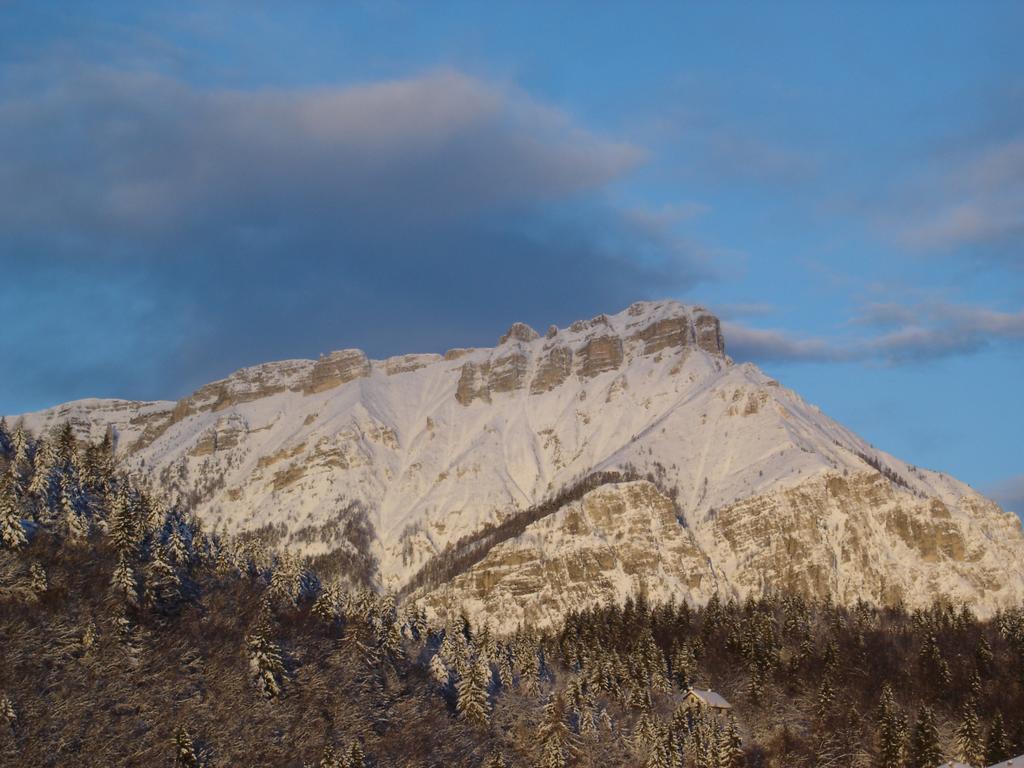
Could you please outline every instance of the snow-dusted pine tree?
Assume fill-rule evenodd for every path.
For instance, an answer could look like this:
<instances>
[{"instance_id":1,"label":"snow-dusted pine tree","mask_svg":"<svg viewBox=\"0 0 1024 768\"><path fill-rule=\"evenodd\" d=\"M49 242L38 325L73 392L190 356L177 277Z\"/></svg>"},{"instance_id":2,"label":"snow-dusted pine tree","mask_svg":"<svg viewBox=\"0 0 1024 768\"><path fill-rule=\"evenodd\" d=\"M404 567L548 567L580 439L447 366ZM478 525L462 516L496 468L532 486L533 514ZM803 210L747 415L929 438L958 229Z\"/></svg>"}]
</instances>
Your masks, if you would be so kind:
<instances>
[{"instance_id":1,"label":"snow-dusted pine tree","mask_svg":"<svg viewBox=\"0 0 1024 768\"><path fill-rule=\"evenodd\" d=\"M684 642L677 647L672 658L672 673L676 682L682 690L686 690L690 688L694 681L694 675L696 668L696 661L689 643Z\"/></svg>"},{"instance_id":2,"label":"snow-dusted pine tree","mask_svg":"<svg viewBox=\"0 0 1024 768\"><path fill-rule=\"evenodd\" d=\"M332 744L329 743L324 746L319 764L319 768L342 768L341 760L337 754Z\"/></svg>"},{"instance_id":3,"label":"snow-dusted pine tree","mask_svg":"<svg viewBox=\"0 0 1024 768\"><path fill-rule=\"evenodd\" d=\"M21 513L16 494L14 482L9 474L0 474L0 544L7 548L14 549L19 549L27 543L27 538L21 520Z\"/></svg>"},{"instance_id":4,"label":"snow-dusted pine tree","mask_svg":"<svg viewBox=\"0 0 1024 768\"><path fill-rule=\"evenodd\" d=\"M0 457L5 458L10 458L12 451L11 435L5 417L0 417Z\"/></svg>"},{"instance_id":5,"label":"snow-dusted pine tree","mask_svg":"<svg viewBox=\"0 0 1024 768\"><path fill-rule=\"evenodd\" d=\"M0 698L0 720L8 727L13 728L17 722L17 714L13 703L7 695L2 695Z\"/></svg>"},{"instance_id":6,"label":"snow-dusted pine tree","mask_svg":"<svg viewBox=\"0 0 1024 768\"><path fill-rule=\"evenodd\" d=\"M430 658L429 669L432 677L443 692L448 692L450 685L450 671L441 657L440 653L436 653Z\"/></svg>"},{"instance_id":7,"label":"snow-dusted pine tree","mask_svg":"<svg viewBox=\"0 0 1024 768\"><path fill-rule=\"evenodd\" d=\"M511 649L503 645L499 647L497 665L499 680L503 690L510 690L514 684L514 674Z\"/></svg>"},{"instance_id":8,"label":"snow-dusted pine tree","mask_svg":"<svg viewBox=\"0 0 1024 768\"><path fill-rule=\"evenodd\" d=\"M365 757L362 745L359 740L354 740L349 749L344 764L344 768L365 768Z\"/></svg>"},{"instance_id":9,"label":"snow-dusted pine tree","mask_svg":"<svg viewBox=\"0 0 1024 768\"><path fill-rule=\"evenodd\" d=\"M490 754L484 764L483 768L508 768L508 764L500 748L495 747Z\"/></svg>"},{"instance_id":10,"label":"snow-dusted pine tree","mask_svg":"<svg viewBox=\"0 0 1024 768\"><path fill-rule=\"evenodd\" d=\"M541 768L563 768L567 763L567 753L569 745L569 729L566 720L564 702L558 694L553 692L549 696L544 707L538 731L538 741L541 746Z\"/></svg>"},{"instance_id":11,"label":"snow-dusted pine tree","mask_svg":"<svg viewBox=\"0 0 1024 768\"><path fill-rule=\"evenodd\" d=\"M175 765L184 768L199 768L200 762L192 737L184 727L179 725L175 732L174 741Z\"/></svg>"},{"instance_id":12,"label":"snow-dusted pine tree","mask_svg":"<svg viewBox=\"0 0 1024 768\"><path fill-rule=\"evenodd\" d=\"M718 760L719 768L741 768L745 763L745 756L737 722L734 715L730 713L725 726L721 731L718 746Z\"/></svg>"},{"instance_id":13,"label":"snow-dusted pine tree","mask_svg":"<svg viewBox=\"0 0 1024 768\"><path fill-rule=\"evenodd\" d=\"M314 602L311 611L325 622L330 623L334 622L339 617L341 600L341 589L337 582L331 582L324 587Z\"/></svg>"},{"instance_id":14,"label":"snow-dusted pine tree","mask_svg":"<svg viewBox=\"0 0 1024 768\"><path fill-rule=\"evenodd\" d=\"M145 593L146 603L158 611L166 613L175 610L181 598L181 581L175 569L168 560L167 553L162 546L157 545L153 549L150 562L145 565Z\"/></svg>"},{"instance_id":15,"label":"snow-dusted pine tree","mask_svg":"<svg viewBox=\"0 0 1024 768\"><path fill-rule=\"evenodd\" d=\"M139 597L137 575L125 556L120 556L111 580L111 590L113 594L129 605L134 606L138 605Z\"/></svg>"},{"instance_id":16,"label":"snow-dusted pine tree","mask_svg":"<svg viewBox=\"0 0 1024 768\"><path fill-rule=\"evenodd\" d=\"M878 722L878 730L879 752L878 760L880 768L903 768L906 756L907 726L905 716L898 710L890 685L886 684L883 688L879 705Z\"/></svg>"},{"instance_id":17,"label":"snow-dusted pine tree","mask_svg":"<svg viewBox=\"0 0 1024 768\"><path fill-rule=\"evenodd\" d=\"M38 562L33 562L30 567L30 573L29 588L35 598L39 598L48 590L48 580L46 572L43 566Z\"/></svg>"},{"instance_id":18,"label":"snow-dusted pine tree","mask_svg":"<svg viewBox=\"0 0 1024 768\"><path fill-rule=\"evenodd\" d=\"M815 700L815 712L819 720L825 721L832 712L836 693L833 681L830 674L825 674L822 679Z\"/></svg>"},{"instance_id":19,"label":"snow-dusted pine tree","mask_svg":"<svg viewBox=\"0 0 1024 768\"><path fill-rule=\"evenodd\" d=\"M117 489L110 512L108 523L108 533L111 543L121 559L131 562L136 558L138 552L140 533L140 525L137 519L134 501L127 482L122 481Z\"/></svg>"},{"instance_id":20,"label":"snow-dusted pine tree","mask_svg":"<svg viewBox=\"0 0 1024 768\"><path fill-rule=\"evenodd\" d=\"M29 435L20 423L15 430L11 440L10 476L12 480L16 497L19 501L23 500L27 494L28 485L32 478L33 469L32 458L33 447Z\"/></svg>"},{"instance_id":21,"label":"snow-dusted pine tree","mask_svg":"<svg viewBox=\"0 0 1024 768\"><path fill-rule=\"evenodd\" d=\"M456 686L457 694L457 711L469 722L479 725L485 725L489 718L488 693L488 686L490 674L489 666L484 659L479 657L470 662L466 673L458 681Z\"/></svg>"},{"instance_id":22,"label":"snow-dusted pine tree","mask_svg":"<svg viewBox=\"0 0 1024 768\"><path fill-rule=\"evenodd\" d=\"M964 705L961 723L956 730L956 743L960 759L965 763L972 766L982 766L984 757L984 750L981 729L975 700L971 697Z\"/></svg>"},{"instance_id":23,"label":"snow-dusted pine tree","mask_svg":"<svg viewBox=\"0 0 1024 768\"><path fill-rule=\"evenodd\" d=\"M1002 713L997 712L990 728L985 753L986 764L995 764L1006 760L1012 757L1010 745L1005 728Z\"/></svg>"},{"instance_id":24,"label":"snow-dusted pine tree","mask_svg":"<svg viewBox=\"0 0 1024 768\"><path fill-rule=\"evenodd\" d=\"M912 736L908 764L910 768L934 768L942 761L942 753L939 746L939 735L934 714L931 708L926 706L921 708L916 720Z\"/></svg>"},{"instance_id":25,"label":"snow-dusted pine tree","mask_svg":"<svg viewBox=\"0 0 1024 768\"><path fill-rule=\"evenodd\" d=\"M259 618L247 639L247 647L251 677L256 688L268 699L277 698L281 693L285 670L280 646L272 639L271 619L264 615Z\"/></svg>"},{"instance_id":26,"label":"snow-dusted pine tree","mask_svg":"<svg viewBox=\"0 0 1024 768\"><path fill-rule=\"evenodd\" d=\"M62 530L69 541L79 543L88 538L90 530L90 522L84 493L78 481L74 469L67 468L59 474L59 497L60 519Z\"/></svg>"},{"instance_id":27,"label":"snow-dusted pine tree","mask_svg":"<svg viewBox=\"0 0 1024 768\"><path fill-rule=\"evenodd\" d=\"M36 506L37 515L42 519L46 519L56 507L59 493L56 450L52 440L40 439L33 460L33 471L27 487L28 494L33 500Z\"/></svg>"}]
</instances>

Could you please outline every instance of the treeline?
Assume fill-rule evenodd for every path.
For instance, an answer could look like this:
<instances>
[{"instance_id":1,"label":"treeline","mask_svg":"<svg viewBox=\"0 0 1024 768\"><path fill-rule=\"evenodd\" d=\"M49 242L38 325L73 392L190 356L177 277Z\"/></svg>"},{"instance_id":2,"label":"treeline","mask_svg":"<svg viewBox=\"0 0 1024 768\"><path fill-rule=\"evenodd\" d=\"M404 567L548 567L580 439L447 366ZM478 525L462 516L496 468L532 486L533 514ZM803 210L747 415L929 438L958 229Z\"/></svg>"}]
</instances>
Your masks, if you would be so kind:
<instances>
[{"instance_id":1,"label":"treeline","mask_svg":"<svg viewBox=\"0 0 1024 768\"><path fill-rule=\"evenodd\" d=\"M838 606L783 594L693 607L683 604L649 605L643 596L569 615L558 630L541 633L525 627L503 637L461 615L429 620L416 605L357 587L346 577L324 583L306 561L270 551L258 536L239 541L209 534L186 510L169 508L117 470L108 441L83 445L66 426L39 438L0 424L0 764L15 766L310 766L348 768L407 766L727 768L746 766L835 766L923 768L954 757L979 767L1024 752L1024 610L1008 610L983 623L967 607L937 604L923 611ZM728 714L688 707L683 696L692 688L714 688L733 705Z\"/></svg>"}]
</instances>

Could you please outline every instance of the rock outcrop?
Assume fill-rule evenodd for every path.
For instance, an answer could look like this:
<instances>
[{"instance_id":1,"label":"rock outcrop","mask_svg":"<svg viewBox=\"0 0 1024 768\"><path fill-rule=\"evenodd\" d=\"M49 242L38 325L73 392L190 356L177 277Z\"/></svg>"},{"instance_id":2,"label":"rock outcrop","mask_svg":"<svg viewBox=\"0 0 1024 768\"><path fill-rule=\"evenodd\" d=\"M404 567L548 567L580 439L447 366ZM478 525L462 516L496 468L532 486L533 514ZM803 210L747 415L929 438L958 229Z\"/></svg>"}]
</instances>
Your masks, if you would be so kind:
<instances>
[{"instance_id":1,"label":"rock outcrop","mask_svg":"<svg viewBox=\"0 0 1024 768\"><path fill-rule=\"evenodd\" d=\"M510 340L526 342L530 342L538 338L539 334L535 330L525 323L515 322L499 340L499 346L504 344Z\"/></svg>"},{"instance_id":2,"label":"rock outcrop","mask_svg":"<svg viewBox=\"0 0 1024 768\"><path fill-rule=\"evenodd\" d=\"M572 372L573 358L573 353L571 348L565 345L556 343L545 347L541 354L533 380L530 387L531 394L540 394L551 390L565 382Z\"/></svg>"},{"instance_id":3,"label":"rock outcrop","mask_svg":"<svg viewBox=\"0 0 1024 768\"><path fill-rule=\"evenodd\" d=\"M607 371L617 370L623 362L623 342L618 336L610 335L605 335L590 339L583 347L578 354L577 372L581 377L589 378Z\"/></svg>"},{"instance_id":4,"label":"rock outcrop","mask_svg":"<svg viewBox=\"0 0 1024 768\"><path fill-rule=\"evenodd\" d=\"M321 357L312 368L308 381L303 384L302 388L303 394L314 394L335 388L355 379L368 377L370 373L370 363L363 351L356 349L349 349L333 352Z\"/></svg>"}]
</instances>

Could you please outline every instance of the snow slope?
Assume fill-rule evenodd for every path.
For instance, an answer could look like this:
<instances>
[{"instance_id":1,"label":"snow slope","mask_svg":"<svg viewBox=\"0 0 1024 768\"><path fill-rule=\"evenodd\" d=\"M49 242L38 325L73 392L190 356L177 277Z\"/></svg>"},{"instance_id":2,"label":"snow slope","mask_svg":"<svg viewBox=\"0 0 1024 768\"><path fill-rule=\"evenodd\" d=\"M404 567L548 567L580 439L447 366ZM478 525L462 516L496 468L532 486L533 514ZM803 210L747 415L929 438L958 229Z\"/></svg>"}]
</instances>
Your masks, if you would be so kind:
<instances>
[{"instance_id":1,"label":"snow slope","mask_svg":"<svg viewBox=\"0 0 1024 768\"><path fill-rule=\"evenodd\" d=\"M538 334L523 324L514 325L496 347L370 360L358 349L332 353L317 361L293 360L246 368L174 404L87 399L23 417L36 430L66 419L95 436L111 425L129 465L156 473L218 530L237 531L284 524L286 544L314 554L349 545L340 522L362 514L370 525L379 584L396 590L449 544L543 501L595 471L618 470L649 481L649 491L673 509L677 527L706 563L700 586L676 567L651 570L667 593L701 600L716 589L739 595L780 584L841 599L921 602L939 594L972 601L984 611L1024 598L1024 576L1007 566L1024 553L1019 522L964 484L940 473L919 469L877 450L750 364L735 365L726 355L717 319L701 308L662 301L636 303L624 311ZM546 541L532 525L519 539L500 546L545 555ZM637 587L638 580L619 578L608 597ZM469 591L446 587L446 603L469 599ZM566 606L556 600L537 615L554 615Z\"/></svg>"}]
</instances>

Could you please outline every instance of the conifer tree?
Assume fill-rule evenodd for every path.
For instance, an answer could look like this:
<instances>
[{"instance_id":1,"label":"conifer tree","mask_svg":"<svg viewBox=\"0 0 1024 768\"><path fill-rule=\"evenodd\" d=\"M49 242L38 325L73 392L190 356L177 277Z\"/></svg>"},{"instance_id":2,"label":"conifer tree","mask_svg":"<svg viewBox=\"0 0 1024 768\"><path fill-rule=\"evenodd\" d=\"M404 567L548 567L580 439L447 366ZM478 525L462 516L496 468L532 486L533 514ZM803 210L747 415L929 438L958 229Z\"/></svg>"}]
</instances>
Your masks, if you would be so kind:
<instances>
[{"instance_id":1,"label":"conifer tree","mask_svg":"<svg viewBox=\"0 0 1024 768\"><path fill-rule=\"evenodd\" d=\"M976 671L971 674L968 684L968 693L970 698L977 702L982 697L982 681Z\"/></svg>"},{"instance_id":2,"label":"conifer tree","mask_svg":"<svg viewBox=\"0 0 1024 768\"><path fill-rule=\"evenodd\" d=\"M344 768L365 768L365 757L362 746L359 740L353 740L347 755Z\"/></svg>"},{"instance_id":3,"label":"conifer tree","mask_svg":"<svg viewBox=\"0 0 1024 768\"><path fill-rule=\"evenodd\" d=\"M38 562L33 562L30 567L30 589L33 595L37 598L41 597L48 589L48 581L46 572L43 566Z\"/></svg>"},{"instance_id":4,"label":"conifer tree","mask_svg":"<svg viewBox=\"0 0 1024 768\"><path fill-rule=\"evenodd\" d=\"M258 621L247 639L247 646L251 676L257 689L268 699L277 698L281 693L285 670L280 647L271 637L270 619L264 615Z\"/></svg>"},{"instance_id":5,"label":"conifer tree","mask_svg":"<svg viewBox=\"0 0 1024 768\"><path fill-rule=\"evenodd\" d=\"M87 651L95 645L98 633L95 622L90 618L86 623L80 642L82 649Z\"/></svg>"},{"instance_id":6,"label":"conifer tree","mask_svg":"<svg viewBox=\"0 0 1024 768\"><path fill-rule=\"evenodd\" d=\"M673 753L671 736L669 730L662 726L656 726L651 737L644 768L673 768L675 760Z\"/></svg>"},{"instance_id":7,"label":"conifer tree","mask_svg":"<svg viewBox=\"0 0 1024 768\"><path fill-rule=\"evenodd\" d=\"M5 417L0 417L0 458L8 459L12 454L12 445L10 432Z\"/></svg>"},{"instance_id":8,"label":"conifer tree","mask_svg":"<svg viewBox=\"0 0 1024 768\"><path fill-rule=\"evenodd\" d=\"M656 733L655 723L654 723L651 712L645 710L641 712L634 725L631 737L631 746L635 753L643 755L652 749Z\"/></svg>"},{"instance_id":9,"label":"conifer tree","mask_svg":"<svg viewBox=\"0 0 1024 768\"><path fill-rule=\"evenodd\" d=\"M191 560L190 544L185 534L187 527L184 522L174 515L169 515L166 526L169 530L166 537L166 543L167 557L170 563L179 567L187 567Z\"/></svg>"},{"instance_id":10,"label":"conifer tree","mask_svg":"<svg viewBox=\"0 0 1024 768\"><path fill-rule=\"evenodd\" d=\"M6 694L0 697L0 718L7 727L14 728L17 722L17 714L12 701Z\"/></svg>"},{"instance_id":11,"label":"conifer tree","mask_svg":"<svg viewBox=\"0 0 1024 768\"><path fill-rule=\"evenodd\" d=\"M904 716L898 711L890 685L886 684L883 688L879 708L879 768L902 768L906 755L906 747L907 725Z\"/></svg>"},{"instance_id":12,"label":"conifer tree","mask_svg":"<svg viewBox=\"0 0 1024 768\"><path fill-rule=\"evenodd\" d=\"M75 475L73 468L69 467L59 474L59 504L62 529L66 537L73 542L80 542L89 537L90 525L84 495Z\"/></svg>"},{"instance_id":13,"label":"conifer tree","mask_svg":"<svg viewBox=\"0 0 1024 768\"><path fill-rule=\"evenodd\" d=\"M319 764L319 768L341 768L341 762L333 746L329 743L324 746Z\"/></svg>"},{"instance_id":14,"label":"conifer tree","mask_svg":"<svg viewBox=\"0 0 1024 768\"><path fill-rule=\"evenodd\" d=\"M539 650L532 646L524 652L521 672L520 677L521 685L529 695L534 695L540 692L542 676L541 671L542 665Z\"/></svg>"},{"instance_id":15,"label":"conifer tree","mask_svg":"<svg viewBox=\"0 0 1024 768\"><path fill-rule=\"evenodd\" d=\"M828 718L831 713L835 699L835 688L830 675L826 674L822 679L817 695L815 705L816 713L819 720L824 720Z\"/></svg>"},{"instance_id":16,"label":"conifer tree","mask_svg":"<svg viewBox=\"0 0 1024 768\"><path fill-rule=\"evenodd\" d=\"M1010 753L1010 744L1005 729L1003 718L1001 712L997 712L990 729L985 751L985 759L987 764L993 764L1001 762L1013 756Z\"/></svg>"},{"instance_id":17,"label":"conifer tree","mask_svg":"<svg viewBox=\"0 0 1024 768\"><path fill-rule=\"evenodd\" d=\"M199 768L200 762L192 738L184 727L179 725L176 730L174 739L175 765L184 768Z\"/></svg>"},{"instance_id":18,"label":"conifer tree","mask_svg":"<svg viewBox=\"0 0 1024 768\"><path fill-rule=\"evenodd\" d=\"M489 667L482 658L478 658L468 664L467 672L458 681L456 686L457 694L456 710L467 720L477 725L485 725L489 720L488 701L488 687Z\"/></svg>"},{"instance_id":19,"label":"conifer tree","mask_svg":"<svg viewBox=\"0 0 1024 768\"><path fill-rule=\"evenodd\" d=\"M483 768L508 768L508 764L500 748L495 747L487 758Z\"/></svg>"},{"instance_id":20,"label":"conifer tree","mask_svg":"<svg viewBox=\"0 0 1024 768\"><path fill-rule=\"evenodd\" d=\"M551 693L544 707L538 732L538 741L541 745L542 753L541 764L542 768L564 768L567 761L567 751L569 744L569 731L566 721L564 703L559 695L555 693Z\"/></svg>"},{"instance_id":21,"label":"conifer tree","mask_svg":"<svg viewBox=\"0 0 1024 768\"><path fill-rule=\"evenodd\" d=\"M972 697L965 703L961 722L956 731L956 741L960 759L965 763L972 766L981 766L984 758L984 753L981 730L975 701Z\"/></svg>"},{"instance_id":22,"label":"conifer tree","mask_svg":"<svg viewBox=\"0 0 1024 768\"><path fill-rule=\"evenodd\" d=\"M177 606L181 596L181 581L176 571L168 561L167 554L162 546L154 546L150 562L145 566L145 575L146 587L145 592L146 602L158 611L166 613L173 611Z\"/></svg>"},{"instance_id":23,"label":"conifer tree","mask_svg":"<svg viewBox=\"0 0 1024 768\"><path fill-rule=\"evenodd\" d=\"M991 672L994 656L992 649L986 638L982 636L976 651L977 666L982 675L988 676Z\"/></svg>"},{"instance_id":24,"label":"conifer tree","mask_svg":"<svg viewBox=\"0 0 1024 768\"><path fill-rule=\"evenodd\" d=\"M909 759L909 768L935 768L943 758L939 744L939 735L934 714L930 707L924 706L919 713L912 735Z\"/></svg>"},{"instance_id":25,"label":"conifer tree","mask_svg":"<svg viewBox=\"0 0 1024 768\"><path fill-rule=\"evenodd\" d=\"M400 659L404 657L404 648L402 644L401 631L392 611L377 618L373 625L376 636L376 643L382 657L394 659Z\"/></svg>"},{"instance_id":26,"label":"conifer tree","mask_svg":"<svg viewBox=\"0 0 1024 768\"><path fill-rule=\"evenodd\" d=\"M71 463L77 451L77 441L72 427L70 421L66 420L53 431L53 442L58 463L63 465Z\"/></svg>"},{"instance_id":27,"label":"conifer tree","mask_svg":"<svg viewBox=\"0 0 1024 768\"><path fill-rule=\"evenodd\" d=\"M685 691L692 687L693 682L696 669L696 662L691 648L689 644L685 642L678 646L676 651L673 655L672 668L673 676L681 689Z\"/></svg>"},{"instance_id":28,"label":"conifer tree","mask_svg":"<svg viewBox=\"0 0 1024 768\"><path fill-rule=\"evenodd\" d=\"M340 601L340 594L341 590L337 582L333 582L324 587L314 602L311 611L324 621L330 623L335 621L338 617L338 608Z\"/></svg>"},{"instance_id":29,"label":"conifer tree","mask_svg":"<svg viewBox=\"0 0 1024 768\"><path fill-rule=\"evenodd\" d=\"M43 520L50 520L57 507L59 495L59 479L56 450L52 440L41 439L33 458L32 474L27 487L28 496L33 499L37 518Z\"/></svg>"},{"instance_id":30,"label":"conifer tree","mask_svg":"<svg viewBox=\"0 0 1024 768\"><path fill-rule=\"evenodd\" d=\"M511 689L514 684L514 676L511 651L507 648L503 648L499 651L498 660L498 673L499 679L502 689L507 690Z\"/></svg>"},{"instance_id":31,"label":"conifer tree","mask_svg":"<svg viewBox=\"0 0 1024 768\"><path fill-rule=\"evenodd\" d=\"M747 686L747 693L751 701L755 704L761 704L765 695L765 685L764 672L761 666L756 663L751 662L749 666L749 678Z\"/></svg>"},{"instance_id":32,"label":"conifer tree","mask_svg":"<svg viewBox=\"0 0 1024 768\"><path fill-rule=\"evenodd\" d=\"M19 424L12 437L11 444L11 456L9 470L17 501L22 501L28 493L28 485L32 477L33 470L32 459L32 445L28 434L23 426Z\"/></svg>"},{"instance_id":33,"label":"conifer tree","mask_svg":"<svg viewBox=\"0 0 1024 768\"><path fill-rule=\"evenodd\" d=\"M744 764L745 756L737 722L734 716L730 713L725 727L721 733L721 737L719 741L718 762L720 768L741 768Z\"/></svg>"},{"instance_id":34,"label":"conifer tree","mask_svg":"<svg viewBox=\"0 0 1024 768\"><path fill-rule=\"evenodd\" d=\"M124 600L125 604L137 607L139 599L137 577L134 570L125 557L120 556L111 580L111 589L114 595L120 599Z\"/></svg>"},{"instance_id":35,"label":"conifer tree","mask_svg":"<svg viewBox=\"0 0 1024 768\"><path fill-rule=\"evenodd\" d=\"M134 502L127 481L122 481L119 485L111 507L109 522L109 536L111 543L121 559L131 562L137 557L140 535L140 526L137 516Z\"/></svg>"},{"instance_id":36,"label":"conifer tree","mask_svg":"<svg viewBox=\"0 0 1024 768\"><path fill-rule=\"evenodd\" d=\"M300 566L297 558L290 553L286 553L277 559L272 572L268 595L272 599L278 602L296 605L299 593L299 576Z\"/></svg>"},{"instance_id":37,"label":"conifer tree","mask_svg":"<svg viewBox=\"0 0 1024 768\"><path fill-rule=\"evenodd\" d=\"M628 706L635 711L649 712L652 706L652 701L649 688L643 680L634 680L630 692Z\"/></svg>"},{"instance_id":38,"label":"conifer tree","mask_svg":"<svg viewBox=\"0 0 1024 768\"><path fill-rule=\"evenodd\" d=\"M412 638L418 641L424 637L428 628L427 620L425 611L419 606L413 603L411 603L406 606L404 613L404 622L407 627Z\"/></svg>"},{"instance_id":39,"label":"conifer tree","mask_svg":"<svg viewBox=\"0 0 1024 768\"><path fill-rule=\"evenodd\" d=\"M450 684L450 679L451 675L449 670L442 659L440 653L436 653L430 658L429 667L431 675L443 692L448 691Z\"/></svg>"},{"instance_id":40,"label":"conifer tree","mask_svg":"<svg viewBox=\"0 0 1024 768\"><path fill-rule=\"evenodd\" d=\"M9 475L4 474L0 476L0 544L9 549L19 549L27 543L27 538L21 520L21 515L13 481Z\"/></svg>"}]
</instances>

